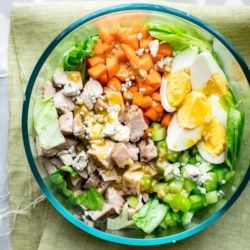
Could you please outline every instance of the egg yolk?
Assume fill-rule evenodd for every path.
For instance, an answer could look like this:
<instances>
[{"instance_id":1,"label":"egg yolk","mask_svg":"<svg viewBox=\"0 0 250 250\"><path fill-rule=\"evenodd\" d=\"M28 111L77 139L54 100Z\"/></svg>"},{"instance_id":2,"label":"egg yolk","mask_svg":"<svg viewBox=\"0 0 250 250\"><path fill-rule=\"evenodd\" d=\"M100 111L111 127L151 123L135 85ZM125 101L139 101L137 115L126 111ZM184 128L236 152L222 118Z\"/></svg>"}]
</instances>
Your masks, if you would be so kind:
<instances>
[{"instance_id":1,"label":"egg yolk","mask_svg":"<svg viewBox=\"0 0 250 250\"><path fill-rule=\"evenodd\" d=\"M177 118L178 122L181 127L189 129L193 129L203 124L204 123L209 121L211 114L211 106L206 96L202 93L195 91L193 91L189 94L188 94L184 101L182 105L179 109L177 113Z\"/></svg>"},{"instance_id":2,"label":"egg yolk","mask_svg":"<svg viewBox=\"0 0 250 250\"><path fill-rule=\"evenodd\" d=\"M207 95L215 94L220 95L224 95L228 90L227 86L227 82L226 77L219 73L214 73L209 79L206 85L203 90L203 92Z\"/></svg>"},{"instance_id":3,"label":"egg yolk","mask_svg":"<svg viewBox=\"0 0 250 250\"><path fill-rule=\"evenodd\" d=\"M222 123L218 122L218 120L214 118L214 119L210 120L212 121L205 126L204 127L203 137L204 139L204 143L208 152L212 154L213 155L217 156L223 152L225 148L226 142L226 132L225 128Z\"/></svg>"},{"instance_id":4,"label":"egg yolk","mask_svg":"<svg viewBox=\"0 0 250 250\"><path fill-rule=\"evenodd\" d=\"M80 72L76 71L70 71L66 73L68 74L67 75L68 79L74 83L76 83L80 81L81 77L81 76Z\"/></svg>"},{"instance_id":5,"label":"egg yolk","mask_svg":"<svg viewBox=\"0 0 250 250\"><path fill-rule=\"evenodd\" d=\"M182 103L186 96L191 90L191 82L190 75L186 72L183 70L179 71L178 71L169 75L168 79L167 90L166 89L167 93L168 102L169 102L171 106L176 107L180 105Z\"/></svg>"}]
</instances>

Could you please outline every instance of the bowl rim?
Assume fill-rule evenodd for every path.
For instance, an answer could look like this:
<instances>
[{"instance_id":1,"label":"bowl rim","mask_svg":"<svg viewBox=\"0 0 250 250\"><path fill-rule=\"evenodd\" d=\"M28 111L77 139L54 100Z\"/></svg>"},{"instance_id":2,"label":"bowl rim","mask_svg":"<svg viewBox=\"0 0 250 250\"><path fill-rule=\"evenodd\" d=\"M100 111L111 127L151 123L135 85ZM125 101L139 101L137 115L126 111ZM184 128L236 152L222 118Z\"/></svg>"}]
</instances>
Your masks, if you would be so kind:
<instances>
[{"instance_id":1,"label":"bowl rim","mask_svg":"<svg viewBox=\"0 0 250 250\"><path fill-rule=\"evenodd\" d=\"M76 227L96 237L111 242L125 245L142 246L152 246L176 242L200 232L212 224L226 212L238 198L248 183L250 176L250 169L249 167L244 177L236 191L224 205L216 212L199 224L187 230L173 235L156 238L140 239L136 238L132 238L114 235L104 232L89 226L82 221L81 221L64 208L47 187L40 175L33 157L29 141L28 124L28 115L30 98L34 84L42 66L46 60L48 56L62 39L74 30L87 22L99 17L109 14L127 11L151 11L174 16L179 17L200 27L207 31L215 37L230 51L241 67L249 83L250 83L250 72L248 67L244 60L239 53L229 41L217 30L209 24L194 16L174 8L160 5L137 3L116 5L98 10L84 16L71 24L60 33L48 46L44 51L34 67L27 85L23 101L22 120L22 133L24 146L29 165L36 180L40 188L54 208L65 218Z\"/></svg>"}]
</instances>

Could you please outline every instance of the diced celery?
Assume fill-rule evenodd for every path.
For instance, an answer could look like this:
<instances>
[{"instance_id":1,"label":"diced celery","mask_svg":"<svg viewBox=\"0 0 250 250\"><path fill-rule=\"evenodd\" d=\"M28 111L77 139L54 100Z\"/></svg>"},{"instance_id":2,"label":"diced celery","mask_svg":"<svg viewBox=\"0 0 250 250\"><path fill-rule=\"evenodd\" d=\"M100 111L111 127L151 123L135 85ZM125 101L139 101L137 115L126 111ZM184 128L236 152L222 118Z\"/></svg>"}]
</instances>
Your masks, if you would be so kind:
<instances>
[{"instance_id":1,"label":"diced celery","mask_svg":"<svg viewBox=\"0 0 250 250\"><path fill-rule=\"evenodd\" d=\"M175 220L172 215L172 213L168 212L164 218L164 220L167 226L172 227L177 225L176 221Z\"/></svg>"},{"instance_id":2,"label":"diced celery","mask_svg":"<svg viewBox=\"0 0 250 250\"><path fill-rule=\"evenodd\" d=\"M169 185L169 191L170 193L174 193L179 194L181 191L183 187L183 182L181 180L177 180L175 179L171 181Z\"/></svg>"},{"instance_id":3,"label":"diced celery","mask_svg":"<svg viewBox=\"0 0 250 250\"><path fill-rule=\"evenodd\" d=\"M196 156L198 152L198 151L196 147L192 148L191 152L192 156Z\"/></svg>"},{"instance_id":4,"label":"diced celery","mask_svg":"<svg viewBox=\"0 0 250 250\"><path fill-rule=\"evenodd\" d=\"M159 123L155 122L153 122L151 126L153 130L154 129L158 129L162 127L161 126Z\"/></svg>"},{"instance_id":5,"label":"diced celery","mask_svg":"<svg viewBox=\"0 0 250 250\"><path fill-rule=\"evenodd\" d=\"M127 200L129 206L133 208L136 208L139 202L138 198L134 196L128 196L126 200Z\"/></svg>"},{"instance_id":6,"label":"diced celery","mask_svg":"<svg viewBox=\"0 0 250 250\"><path fill-rule=\"evenodd\" d=\"M195 155L193 158L192 156L189 160L189 163L192 164L196 164L197 162Z\"/></svg>"},{"instance_id":7,"label":"diced celery","mask_svg":"<svg viewBox=\"0 0 250 250\"><path fill-rule=\"evenodd\" d=\"M224 168L218 168L214 169L211 171L217 173L218 179L219 184L221 185L225 184L225 178L227 173L229 172L228 169Z\"/></svg>"},{"instance_id":8,"label":"diced celery","mask_svg":"<svg viewBox=\"0 0 250 250\"><path fill-rule=\"evenodd\" d=\"M197 162L205 162L205 160L199 155L201 154L196 154L196 156L195 157Z\"/></svg>"},{"instance_id":9,"label":"diced celery","mask_svg":"<svg viewBox=\"0 0 250 250\"><path fill-rule=\"evenodd\" d=\"M158 182L152 185L152 191L157 193L158 192L162 190L165 192L168 192L169 191L169 187L167 183L162 183Z\"/></svg>"},{"instance_id":10,"label":"diced celery","mask_svg":"<svg viewBox=\"0 0 250 250\"><path fill-rule=\"evenodd\" d=\"M174 212L173 214L172 212L172 217L178 225L179 224L181 223L181 218L179 213Z\"/></svg>"},{"instance_id":11,"label":"diced celery","mask_svg":"<svg viewBox=\"0 0 250 250\"><path fill-rule=\"evenodd\" d=\"M203 195L191 195L190 194L189 199L191 203L191 210L198 210L204 207L204 205L205 199Z\"/></svg>"},{"instance_id":12,"label":"diced celery","mask_svg":"<svg viewBox=\"0 0 250 250\"><path fill-rule=\"evenodd\" d=\"M141 178L140 183L140 187L141 191L146 191L150 189L151 187L151 185L152 177L148 175L145 175Z\"/></svg>"},{"instance_id":13,"label":"diced celery","mask_svg":"<svg viewBox=\"0 0 250 250\"><path fill-rule=\"evenodd\" d=\"M185 178L183 181L183 187L188 193L192 193L190 192L196 188L196 184L192 181L188 179Z\"/></svg>"},{"instance_id":14,"label":"diced celery","mask_svg":"<svg viewBox=\"0 0 250 250\"><path fill-rule=\"evenodd\" d=\"M178 158L180 154L180 152L173 151L168 149L167 159L171 162L177 162Z\"/></svg>"},{"instance_id":15,"label":"diced celery","mask_svg":"<svg viewBox=\"0 0 250 250\"><path fill-rule=\"evenodd\" d=\"M172 196L169 195L171 194L167 194L163 199L164 202L167 202L174 211L180 211L185 212L189 211L191 207L191 203L187 197L180 195L176 194L172 194Z\"/></svg>"},{"instance_id":16,"label":"diced celery","mask_svg":"<svg viewBox=\"0 0 250 250\"><path fill-rule=\"evenodd\" d=\"M153 165L156 170L158 174L162 174L163 176L166 167L168 163L165 161L158 161L153 164Z\"/></svg>"},{"instance_id":17,"label":"diced celery","mask_svg":"<svg viewBox=\"0 0 250 250\"><path fill-rule=\"evenodd\" d=\"M189 162L190 156L188 152L189 151L184 151L186 152L183 152L180 156L178 160L180 163L187 164Z\"/></svg>"},{"instance_id":18,"label":"diced celery","mask_svg":"<svg viewBox=\"0 0 250 250\"><path fill-rule=\"evenodd\" d=\"M167 158L168 150L166 142L166 140L161 140L163 141L159 141L157 144L157 152L158 158L166 160Z\"/></svg>"},{"instance_id":19,"label":"diced celery","mask_svg":"<svg viewBox=\"0 0 250 250\"><path fill-rule=\"evenodd\" d=\"M167 229L168 226L164 219L163 219L159 226L165 229Z\"/></svg>"},{"instance_id":20,"label":"diced celery","mask_svg":"<svg viewBox=\"0 0 250 250\"><path fill-rule=\"evenodd\" d=\"M208 174L210 178L211 179L206 180L204 184L204 186L207 192L209 192L217 189L218 185L218 177L217 173L213 172L209 172Z\"/></svg>"},{"instance_id":21,"label":"diced celery","mask_svg":"<svg viewBox=\"0 0 250 250\"><path fill-rule=\"evenodd\" d=\"M206 162L204 162L198 165L199 170L203 173L207 173L208 172L214 168L214 165L210 163Z\"/></svg>"},{"instance_id":22,"label":"diced celery","mask_svg":"<svg viewBox=\"0 0 250 250\"><path fill-rule=\"evenodd\" d=\"M183 214L181 220L182 218L182 225L185 225L183 226L190 224L193 217L194 213L190 212L185 213Z\"/></svg>"},{"instance_id":23,"label":"diced celery","mask_svg":"<svg viewBox=\"0 0 250 250\"><path fill-rule=\"evenodd\" d=\"M206 202L207 205L217 203L218 201L218 193L215 189L214 191L209 192L205 194Z\"/></svg>"},{"instance_id":24,"label":"diced celery","mask_svg":"<svg viewBox=\"0 0 250 250\"><path fill-rule=\"evenodd\" d=\"M166 129L163 127L159 128L153 128L151 133L152 135L151 134L151 139L156 142L156 141L160 141L166 138Z\"/></svg>"},{"instance_id":25,"label":"diced celery","mask_svg":"<svg viewBox=\"0 0 250 250\"><path fill-rule=\"evenodd\" d=\"M232 180L235 174L235 171L232 171L228 172L225 176L225 181L228 182Z\"/></svg>"}]
</instances>

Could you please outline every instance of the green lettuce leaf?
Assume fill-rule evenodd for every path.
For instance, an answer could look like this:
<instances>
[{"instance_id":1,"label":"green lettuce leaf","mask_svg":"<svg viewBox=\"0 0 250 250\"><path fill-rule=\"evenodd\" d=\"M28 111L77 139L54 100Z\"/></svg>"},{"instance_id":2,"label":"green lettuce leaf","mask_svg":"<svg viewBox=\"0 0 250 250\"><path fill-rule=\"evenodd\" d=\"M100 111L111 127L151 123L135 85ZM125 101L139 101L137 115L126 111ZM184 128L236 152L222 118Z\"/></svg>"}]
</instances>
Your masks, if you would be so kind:
<instances>
[{"instance_id":1,"label":"green lettuce leaf","mask_svg":"<svg viewBox=\"0 0 250 250\"><path fill-rule=\"evenodd\" d=\"M76 197L76 200L77 204L82 205L88 209L91 210L102 210L103 205L104 203L104 199L102 195L102 194L99 193L96 188L92 188L91 186L91 188L84 191Z\"/></svg>"},{"instance_id":2,"label":"green lettuce leaf","mask_svg":"<svg viewBox=\"0 0 250 250\"><path fill-rule=\"evenodd\" d=\"M132 219L135 225L140 228L145 232L149 234L150 233L154 231L161 222L165 216L168 210L167 206L163 204L160 204L158 199L150 199L141 209L132 216Z\"/></svg>"},{"instance_id":3,"label":"green lettuce leaf","mask_svg":"<svg viewBox=\"0 0 250 250\"><path fill-rule=\"evenodd\" d=\"M113 219L109 218L108 217L107 224L107 229L113 230L117 230L125 228L133 224L133 221L128 219L128 204L126 203L123 208L121 214L117 217Z\"/></svg>"},{"instance_id":4,"label":"green lettuce leaf","mask_svg":"<svg viewBox=\"0 0 250 250\"><path fill-rule=\"evenodd\" d=\"M243 133L244 121L244 113L238 110L233 107L232 107L228 109L227 125L226 130L227 138L226 159L226 161L231 170L234 169L236 162L240 152L241 141Z\"/></svg>"},{"instance_id":5,"label":"green lettuce leaf","mask_svg":"<svg viewBox=\"0 0 250 250\"><path fill-rule=\"evenodd\" d=\"M82 72L82 75L85 80L86 72L86 67L84 61L87 57L91 56L93 51L94 46L98 40L99 36L89 36L89 37L85 39L82 41L75 43L75 44L72 49L65 54L63 60L63 69L66 71L78 71Z\"/></svg>"},{"instance_id":6,"label":"green lettuce leaf","mask_svg":"<svg viewBox=\"0 0 250 250\"><path fill-rule=\"evenodd\" d=\"M197 30L194 28L188 28L187 26L184 28L178 25L174 25L162 23L152 22L147 22L145 25L149 31L150 35L164 42L166 42L170 44L174 51L182 51L190 47L197 46L201 52L202 51L207 50L211 52L218 64L222 67L222 64L218 56L214 51L213 48L213 40L211 39L205 38L202 33Z\"/></svg>"},{"instance_id":7,"label":"green lettuce leaf","mask_svg":"<svg viewBox=\"0 0 250 250\"><path fill-rule=\"evenodd\" d=\"M69 173L71 177L75 178L79 177L79 175L75 170L73 167L69 166L63 166L57 171L61 171Z\"/></svg>"},{"instance_id":8,"label":"green lettuce leaf","mask_svg":"<svg viewBox=\"0 0 250 250\"><path fill-rule=\"evenodd\" d=\"M58 114L51 98L47 98L49 99L41 99L36 102L34 108L33 116L34 122L34 127L36 132L39 137L39 141L42 148L46 149L50 149L59 145L65 143L65 139L59 128Z\"/></svg>"}]
</instances>

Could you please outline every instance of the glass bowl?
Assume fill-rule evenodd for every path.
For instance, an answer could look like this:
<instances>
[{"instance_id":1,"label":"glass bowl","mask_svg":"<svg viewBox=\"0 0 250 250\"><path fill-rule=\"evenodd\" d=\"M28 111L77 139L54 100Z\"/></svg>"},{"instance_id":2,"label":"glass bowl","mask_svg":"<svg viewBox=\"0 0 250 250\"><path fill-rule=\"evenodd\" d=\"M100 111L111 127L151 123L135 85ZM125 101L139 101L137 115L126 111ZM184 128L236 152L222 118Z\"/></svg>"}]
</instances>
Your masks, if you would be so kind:
<instances>
[{"instance_id":1,"label":"glass bowl","mask_svg":"<svg viewBox=\"0 0 250 250\"><path fill-rule=\"evenodd\" d=\"M171 8L158 5L146 4L125 4L127 5L114 6L97 11L83 17L69 26L63 31L51 42L43 53L35 66L28 83L23 104L22 125L23 140L26 153L31 169L39 186L49 201L60 214L75 226L88 233L102 239L120 244L148 246L164 244L177 241L191 236L203 230L213 223L225 213L238 198L248 182L250 174L249 166L250 160L250 132L250 89L249 85L250 79L250 75L249 68L235 48L231 45L229 41L215 29L203 21L187 13ZM161 19L171 23L194 28L206 36L214 38L214 49L219 56L223 64L225 72L229 80L230 86L234 91L237 98L243 100L238 108L245 112L245 124L242 144L240 156L236 168L236 175L230 187L226 190L225 197L218 203L197 216L192 224L187 229L180 231L168 231L158 235L153 238L146 238L137 230L130 230L105 232L89 226L73 215L72 211L67 207L57 194L51 191L43 180L47 174L40 159L37 155L34 138L33 118L32 116L35 99L41 97L41 90L46 80L51 79L52 73L56 68L64 53L78 40L83 38L84 36L96 33L96 28L93 26L113 24L115 19L126 24L135 19L138 20L143 18Z\"/></svg>"}]
</instances>

